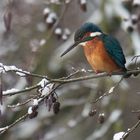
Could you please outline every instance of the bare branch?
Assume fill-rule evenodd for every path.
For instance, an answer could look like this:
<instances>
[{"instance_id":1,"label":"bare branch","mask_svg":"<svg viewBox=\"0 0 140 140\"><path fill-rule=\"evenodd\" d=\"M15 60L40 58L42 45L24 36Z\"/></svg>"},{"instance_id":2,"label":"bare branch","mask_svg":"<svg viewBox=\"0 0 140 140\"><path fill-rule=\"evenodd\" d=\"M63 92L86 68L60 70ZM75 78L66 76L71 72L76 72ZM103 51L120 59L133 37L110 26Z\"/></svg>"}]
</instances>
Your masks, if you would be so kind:
<instances>
[{"instance_id":1,"label":"bare branch","mask_svg":"<svg viewBox=\"0 0 140 140\"><path fill-rule=\"evenodd\" d=\"M118 83L114 86L110 88L110 90L104 93L104 94L99 97L93 102L94 104L101 100L106 96L108 96L112 94L113 94L113 92L119 85L123 80L124 77L122 77Z\"/></svg>"}]
</instances>

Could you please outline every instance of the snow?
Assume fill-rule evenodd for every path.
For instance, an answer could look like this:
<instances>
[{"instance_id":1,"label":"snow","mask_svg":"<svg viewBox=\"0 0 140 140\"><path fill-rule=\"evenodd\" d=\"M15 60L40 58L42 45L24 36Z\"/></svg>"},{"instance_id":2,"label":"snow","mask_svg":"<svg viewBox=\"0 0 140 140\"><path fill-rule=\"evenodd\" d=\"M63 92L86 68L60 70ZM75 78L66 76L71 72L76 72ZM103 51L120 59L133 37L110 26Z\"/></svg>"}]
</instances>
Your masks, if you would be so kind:
<instances>
[{"instance_id":1,"label":"snow","mask_svg":"<svg viewBox=\"0 0 140 140\"><path fill-rule=\"evenodd\" d=\"M0 128L0 132L1 131L8 129L8 126Z\"/></svg>"},{"instance_id":2,"label":"snow","mask_svg":"<svg viewBox=\"0 0 140 140\"><path fill-rule=\"evenodd\" d=\"M47 6L43 11L44 16L45 15L50 13L50 10Z\"/></svg>"},{"instance_id":3,"label":"snow","mask_svg":"<svg viewBox=\"0 0 140 140\"><path fill-rule=\"evenodd\" d=\"M113 140L121 140L122 136L126 133L124 132L119 132L115 134L114 133Z\"/></svg>"},{"instance_id":4,"label":"snow","mask_svg":"<svg viewBox=\"0 0 140 140\"><path fill-rule=\"evenodd\" d=\"M28 110L28 114L32 114L33 112L32 107L29 107Z\"/></svg>"},{"instance_id":5,"label":"snow","mask_svg":"<svg viewBox=\"0 0 140 140\"><path fill-rule=\"evenodd\" d=\"M45 78L44 78L36 85L40 85L43 89L49 81Z\"/></svg>"},{"instance_id":6,"label":"snow","mask_svg":"<svg viewBox=\"0 0 140 140\"><path fill-rule=\"evenodd\" d=\"M82 4L86 4L87 1L85 0L80 0L81 5Z\"/></svg>"},{"instance_id":7,"label":"snow","mask_svg":"<svg viewBox=\"0 0 140 140\"><path fill-rule=\"evenodd\" d=\"M55 19L57 18L56 13L52 12L49 14L49 16L50 18Z\"/></svg>"},{"instance_id":8,"label":"snow","mask_svg":"<svg viewBox=\"0 0 140 140\"><path fill-rule=\"evenodd\" d=\"M25 76L26 74L30 74L30 72L24 71L21 69L20 69L13 65L9 66L3 65L1 62L0 65L0 73L9 72L7 71L12 71L16 72L17 75L21 76Z\"/></svg>"},{"instance_id":9,"label":"snow","mask_svg":"<svg viewBox=\"0 0 140 140\"><path fill-rule=\"evenodd\" d=\"M68 126L72 128L72 127L76 126L77 122L74 120L69 120L68 125Z\"/></svg>"},{"instance_id":10,"label":"snow","mask_svg":"<svg viewBox=\"0 0 140 140\"><path fill-rule=\"evenodd\" d=\"M9 89L5 91L3 91L3 95L9 94L14 92L18 92L19 90L20 89L11 88L13 89Z\"/></svg>"},{"instance_id":11,"label":"snow","mask_svg":"<svg viewBox=\"0 0 140 140\"><path fill-rule=\"evenodd\" d=\"M46 39L41 39L39 44L41 45L39 46L43 46L46 42Z\"/></svg>"},{"instance_id":12,"label":"snow","mask_svg":"<svg viewBox=\"0 0 140 140\"><path fill-rule=\"evenodd\" d=\"M50 2L55 4L59 4L61 2L58 0L50 0Z\"/></svg>"},{"instance_id":13,"label":"snow","mask_svg":"<svg viewBox=\"0 0 140 140\"><path fill-rule=\"evenodd\" d=\"M41 92L43 96L45 96L49 94L52 89L52 88L54 84L47 84L49 85L45 86Z\"/></svg>"},{"instance_id":14,"label":"snow","mask_svg":"<svg viewBox=\"0 0 140 140\"><path fill-rule=\"evenodd\" d=\"M46 20L46 23L53 23L53 19L49 16Z\"/></svg>"},{"instance_id":15,"label":"snow","mask_svg":"<svg viewBox=\"0 0 140 140\"><path fill-rule=\"evenodd\" d=\"M91 105L88 103L84 106L84 108L81 114L83 118L84 117L87 117L89 113Z\"/></svg>"},{"instance_id":16,"label":"snow","mask_svg":"<svg viewBox=\"0 0 140 140\"><path fill-rule=\"evenodd\" d=\"M4 66L5 71L15 71L19 69L15 66L13 65L11 66Z\"/></svg>"},{"instance_id":17,"label":"snow","mask_svg":"<svg viewBox=\"0 0 140 140\"><path fill-rule=\"evenodd\" d=\"M21 72L16 72L17 76L18 75L22 77L27 75L26 74Z\"/></svg>"},{"instance_id":18,"label":"snow","mask_svg":"<svg viewBox=\"0 0 140 140\"><path fill-rule=\"evenodd\" d=\"M57 35L61 35L62 33L62 29L58 27L58 28L55 29L55 34Z\"/></svg>"},{"instance_id":19,"label":"snow","mask_svg":"<svg viewBox=\"0 0 140 140\"><path fill-rule=\"evenodd\" d=\"M133 5L140 5L140 0L133 0Z\"/></svg>"},{"instance_id":20,"label":"snow","mask_svg":"<svg viewBox=\"0 0 140 140\"><path fill-rule=\"evenodd\" d=\"M52 12L50 13L49 13L48 17L46 19L46 23L53 23L55 19L57 19L56 13Z\"/></svg>"},{"instance_id":21,"label":"snow","mask_svg":"<svg viewBox=\"0 0 140 140\"><path fill-rule=\"evenodd\" d=\"M50 90L47 86L43 88L42 92L41 92L43 96L48 95L48 94Z\"/></svg>"},{"instance_id":22,"label":"snow","mask_svg":"<svg viewBox=\"0 0 140 140\"><path fill-rule=\"evenodd\" d=\"M70 35L71 33L71 32L67 27L66 29L65 27L64 32L66 35Z\"/></svg>"},{"instance_id":23,"label":"snow","mask_svg":"<svg viewBox=\"0 0 140 140\"><path fill-rule=\"evenodd\" d=\"M86 73L87 72L86 69L82 68L84 69L81 69L81 72L85 72Z\"/></svg>"},{"instance_id":24,"label":"snow","mask_svg":"<svg viewBox=\"0 0 140 140\"><path fill-rule=\"evenodd\" d=\"M63 34L62 37L63 40L67 40L67 38L68 38L66 34Z\"/></svg>"},{"instance_id":25,"label":"snow","mask_svg":"<svg viewBox=\"0 0 140 140\"><path fill-rule=\"evenodd\" d=\"M49 94L52 89L54 85L53 83L48 83L50 82L46 79L44 78L36 85L40 85L41 87L41 89L39 90L42 95L45 96Z\"/></svg>"},{"instance_id":26,"label":"snow","mask_svg":"<svg viewBox=\"0 0 140 140\"><path fill-rule=\"evenodd\" d=\"M100 113L99 116L100 117L101 116L105 116L105 114L104 113Z\"/></svg>"},{"instance_id":27,"label":"snow","mask_svg":"<svg viewBox=\"0 0 140 140\"><path fill-rule=\"evenodd\" d=\"M111 87L108 93L112 93L113 92L115 87Z\"/></svg>"},{"instance_id":28,"label":"snow","mask_svg":"<svg viewBox=\"0 0 140 140\"><path fill-rule=\"evenodd\" d=\"M38 100L36 99L33 100L33 105L38 105Z\"/></svg>"}]
</instances>

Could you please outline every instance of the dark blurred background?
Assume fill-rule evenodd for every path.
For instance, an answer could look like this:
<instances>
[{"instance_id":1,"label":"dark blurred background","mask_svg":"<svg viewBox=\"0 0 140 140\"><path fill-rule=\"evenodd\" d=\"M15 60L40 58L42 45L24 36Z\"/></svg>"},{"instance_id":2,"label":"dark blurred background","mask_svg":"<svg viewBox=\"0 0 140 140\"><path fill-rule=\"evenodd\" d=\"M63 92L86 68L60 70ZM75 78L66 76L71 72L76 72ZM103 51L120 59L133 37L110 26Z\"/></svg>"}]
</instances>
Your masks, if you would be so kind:
<instances>
[{"instance_id":1,"label":"dark blurred background","mask_svg":"<svg viewBox=\"0 0 140 140\"><path fill-rule=\"evenodd\" d=\"M62 52L73 43L73 37L75 30L85 22L90 21L100 26L104 32L112 35L118 39L121 44L125 54L127 62L126 67L133 69L139 68L139 61L135 62L130 60L136 55L140 55L140 33L140 2L137 0L79 0L72 1L66 0L67 4L62 0L8 0L10 1L0 0L0 62L6 65L14 65L24 70L43 75L46 75L52 78L59 78L67 75L73 72L73 69L91 69L84 56L81 48L77 48L63 58L60 57ZM118 82L120 78L119 76L109 77L95 79L68 84L63 86L56 91L58 95L61 106L59 114L55 115L47 110L43 104L39 109L39 113L37 117L31 120L28 119L20 123L12 128L4 134L0 136L0 140L72 140L113 140L113 135L118 132L125 131L137 121L137 113L132 113L132 110L136 110L139 109L140 103L140 80L139 76L124 79L117 90L115 90L115 95L105 97L104 99L94 105L91 104L94 100L108 90ZM4 98L1 108L0 127L8 125L24 114L28 107L28 104L19 108L10 109L6 106L9 104L15 104L27 100L31 94L27 93ZM20 78L14 74L8 73L3 76L3 86L4 90L15 88L21 89L26 87L28 80L24 78ZM126 139L131 140L140 140L139 127ZM102 125L98 121L98 116L101 112L105 114L105 121ZM97 114L93 117L89 117L88 114L92 107L96 108ZM37 83L40 79L32 78L32 83ZM49 12L51 12L51 17L47 17ZM55 23L59 20L58 24Z\"/></svg>"}]
</instances>

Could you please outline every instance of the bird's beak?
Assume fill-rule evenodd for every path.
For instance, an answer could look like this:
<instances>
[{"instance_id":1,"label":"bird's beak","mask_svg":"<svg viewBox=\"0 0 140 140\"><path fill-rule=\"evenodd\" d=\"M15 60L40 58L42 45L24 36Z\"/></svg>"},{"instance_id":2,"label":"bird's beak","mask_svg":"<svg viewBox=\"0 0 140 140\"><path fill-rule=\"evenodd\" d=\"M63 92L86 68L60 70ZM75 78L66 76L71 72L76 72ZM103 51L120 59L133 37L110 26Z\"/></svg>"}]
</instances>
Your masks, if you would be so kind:
<instances>
[{"instance_id":1,"label":"bird's beak","mask_svg":"<svg viewBox=\"0 0 140 140\"><path fill-rule=\"evenodd\" d=\"M78 46L79 43L76 42L72 45L61 54L61 58L62 57L74 48Z\"/></svg>"},{"instance_id":2,"label":"bird's beak","mask_svg":"<svg viewBox=\"0 0 140 140\"><path fill-rule=\"evenodd\" d=\"M89 41L93 39L93 37L89 37L91 36L87 37L82 40L76 42L72 45L66 50L61 54L61 58L62 57L74 48L78 46L80 43Z\"/></svg>"}]
</instances>

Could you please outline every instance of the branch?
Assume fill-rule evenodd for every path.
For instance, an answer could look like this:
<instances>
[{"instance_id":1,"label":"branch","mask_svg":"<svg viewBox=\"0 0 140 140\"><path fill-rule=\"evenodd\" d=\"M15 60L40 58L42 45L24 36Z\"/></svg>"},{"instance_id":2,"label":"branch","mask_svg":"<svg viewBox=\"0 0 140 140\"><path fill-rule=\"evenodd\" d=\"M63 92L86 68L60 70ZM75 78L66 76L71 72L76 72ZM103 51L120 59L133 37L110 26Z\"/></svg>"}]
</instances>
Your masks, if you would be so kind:
<instances>
[{"instance_id":1,"label":"branch","mask_svg":"<svg viewBox=\"0 0 140 140\"><path fill-rule=\"evenodd\" d=\"M130 128L125 132L120 140L126 140L126 139L134 130L140 126L140 120L139 120L135 123L137 124L133 124L135 125Z\"/></svg>"},{"instance_id":2,"label":"branch","mask_svg":"<svg viewBox=\"0 0 140 140\"><path fill-rule=\"evenodd\" d=\"M138 70L130 70L126 72L113 72L112 74L104 73L95 74L91 75L93 74L86 76L78 77L78 78L64 79L50 79L51 82L64 83L62 84L67 83L76 82L86 80L93 79L102 78L100 77L105 77L109 76L110 77L111 76L118 75L122 76L121 75L125 77L126 76L128 76L134 74L139 74L140 73L140 69Z\"/></svg>"},{"instance_id":3,"label":"branch","mask_svg":"<svg viewBox=\"0 0 140 140\"><path fill-rule=\"evenodd\" d=\"M24 71L15 67L16 66L5 66L1 64L2 65L0 65L2 69L0 69L1 73L6 72L12 71L19 75L20 76L31 75L32 77L36 77L43 78L39 83L33 86L25 88L25 89L17 91L11 90L3 91L3 96L9 96L16 95L22 93L31 91L35 89L41 90L40 91L40 95L39 95L33 100L36 100L39 105L45 99L55 92L56 88L57 89L64 84L68 83L75 82L92 79L96 79L98 78L110 76L117 75L121 75L122 77L120 81L113 87L107 92L97 99L96 99L95 103L96 102L100 100L104 97L109 95L113 92L115 88L117 88L125 76L135 74L139 74L140 72L140 70L132 70L125 72L127 73L121 72L115 72L110 75L111 74L105 73L101 73L96 75L94 74L90 74L90 75L73 78L70 78L74 76L75 76L81 72L85 72L86 71L78 70L76 71L65 77L64 77L57 79L51 79L46 76L43 76ZM5 132L18 123L26 118L29 114L27 113L21 117L14 122L8 126L4 127L0 129L0 134L4 133ZM128 133L128 134L135 130L138 126L140 122L133 127L133 128L126 132ZM45 90L45 94L41 91ZM24 101L25 104L29 101L25 102ZM30 107L31 109L33 108L31 107Z\"/></svg>"},{"instance_id":4,"label":"branch","mask_svg":"<svg viewBox=\"0 0 140 140\"><path fill-rule=\"evenodd\" d=\"M0 134L3 134L4 133L12 127L15 126L15 125L28 117L28 113L26 113L26 114L17 119L17 120L8 126L1 128L0 129Z\"/></svg>"},{"instance_id":5,"label":"branch","mask_svg":"<svg viewBox=\"0 0 140 140\"><path fill-rule=\"evenodd\" d=\"M93 102L94 104L101 100L106 96L108 96L112 94L113 94L114 90L118 87L121 82L123 81L124 77L122 75L122 77L118 83L114 86L110 88L110 90L106 92L102 95L99 97Z\"/></svg>"},{"instance_id":6,"label":"branch","mask_svg":"<svg viewBox=\"0 0 140 140\"><path fill-rule=\"evenodd\" d=\"M12 88L10 92L10 90L4 91L3 92L3 96L10 96L23 93L31 91L35 89L37 89L41 86L40 85L36 85L34 86L28 87L22 90L12 91Z\"/></svg>"}]
</instances>

